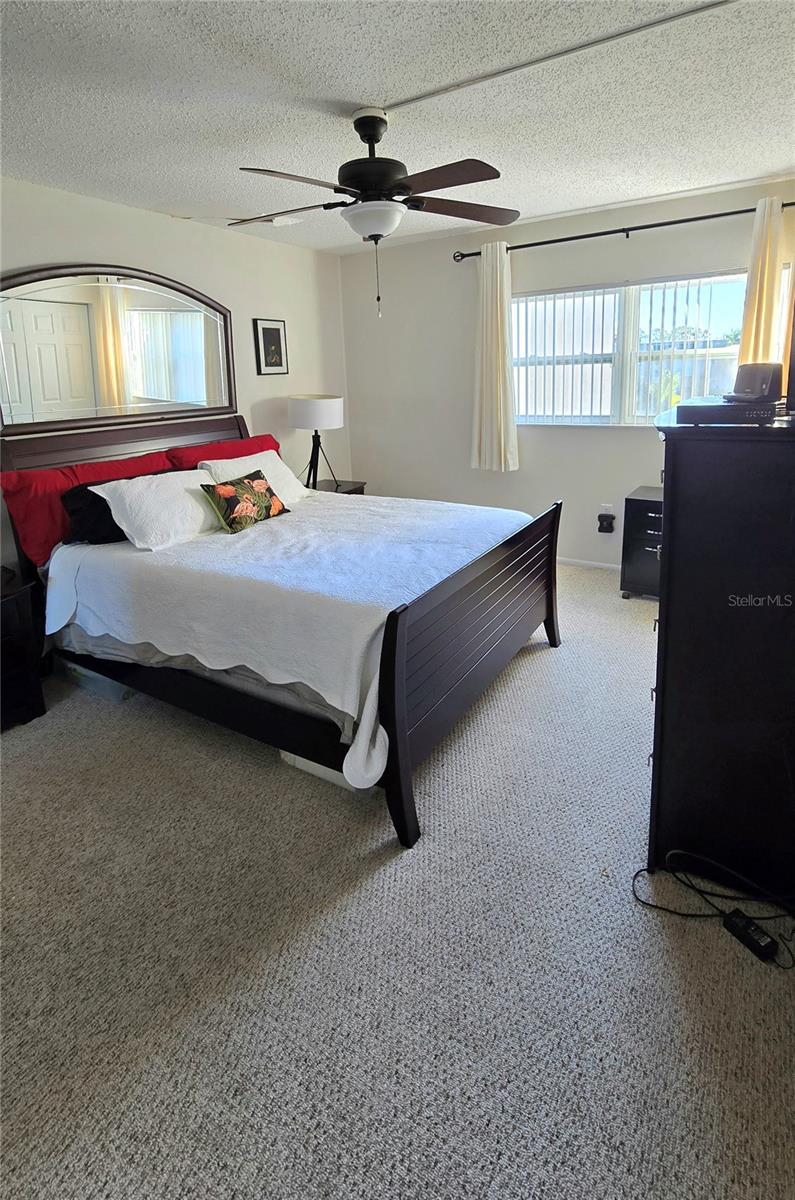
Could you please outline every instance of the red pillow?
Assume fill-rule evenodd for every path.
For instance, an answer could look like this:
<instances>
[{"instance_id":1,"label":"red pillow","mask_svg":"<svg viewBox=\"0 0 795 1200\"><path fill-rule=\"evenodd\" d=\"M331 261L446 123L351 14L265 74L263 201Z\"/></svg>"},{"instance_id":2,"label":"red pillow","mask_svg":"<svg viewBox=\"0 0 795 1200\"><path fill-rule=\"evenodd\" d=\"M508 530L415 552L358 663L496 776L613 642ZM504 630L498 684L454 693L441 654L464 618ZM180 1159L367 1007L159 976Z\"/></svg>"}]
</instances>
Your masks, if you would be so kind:
<instances>
[{"instance_id":1,"label":"red pillow","mask_svg":"<svg viewBox=\"0 0 795 1200\"><path fill-rule=\"evenodd\" d=\"M269 433L243 439L234 439L221 442L206 443L171 449L167 451L172 467L178 470L188 470L195 469L199 462L246 457L269 450L279 451L280 445Z\"/></svg>"},{"instance_id":2,"label":"red pillow","mask_svg":"<svg viewBox=\"0 0 795 1200\"><path fill-rule=\"evenodd\" d=\"M109 460L41 470L11 471L0 473L0 486L23 552L38 567L48 562L54 546L65 537L69 527L69 518L61 502L61 495L79 483L95 483L172 470L165 450L117 460Z\"/></svg>"},{"instance_id":3,"label":"red pillow","mask_svg":"<svg viewBox=\"0 0 795 1200\"><path fill-rule=\"evenodd\" d=\"M107 460L77 464L73 468L76 473L78 483L90 484L125 478L134 478L138 476L169 471L173 468L168 457L168 451L154 451L146 454L115 460Z\"/></svg>"}]
</instances>

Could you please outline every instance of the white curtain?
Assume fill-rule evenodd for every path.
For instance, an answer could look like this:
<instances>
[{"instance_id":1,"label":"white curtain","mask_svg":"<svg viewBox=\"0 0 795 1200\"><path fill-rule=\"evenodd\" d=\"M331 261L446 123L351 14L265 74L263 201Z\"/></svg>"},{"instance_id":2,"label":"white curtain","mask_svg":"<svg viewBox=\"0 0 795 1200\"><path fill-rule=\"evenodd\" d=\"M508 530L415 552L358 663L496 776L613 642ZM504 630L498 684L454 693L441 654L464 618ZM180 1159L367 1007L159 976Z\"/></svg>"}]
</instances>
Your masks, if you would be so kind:
<instances>
[{"instance_id":1,"label":"white curtain","mask_svg":"<svg viewBox=\"0 0 795 1200\"><path fill-rule=\"evenodd\" d=\"M126 409L130 402L129 387L125 369L124 338L126 311L123 291L111 277L99 277L99 302L95 309L97 344L97 356L101 401L102 405L119 409Z\"/></svg>"},{"instance_id":2,"label":"white curtain","mask_svg":"<svg viewBox=\"0 0 795 1200\"><path fill-rule=\"evenodd\" d=\"M784 325L781 352L781 356L783 364L783 378L782 383L783 391L787 392L790 359L793 333L793 326L795 322L795 261L790 268L787 294L785 298L785 310L783 316Z\"/></svg>"},{"instance_id":3,"label":"white curtain","mask_svg":"<svg viewBox=\"0 0 795 1200\"><path fill-rule=\"evenodd\" d=\"M782 256L782 209L780 197L773 196L762 199L757 204L752 236L739 355L739 364L776 361L778 326L778 309L780 296Z\"/></svg>"},{"instance_id":4,"label":"white curtain","mask_svg":"<svg viewBox=\"0 0 795 1200\"><path fill-rule=\"evenodd\" d=\"M494 242L482 246L480 261L480 291L477 336L475 397L471 466L485 470L510 471L518 469L518 449L513 390L510 257L506 242Z\"/></svg>"}]
</instances>

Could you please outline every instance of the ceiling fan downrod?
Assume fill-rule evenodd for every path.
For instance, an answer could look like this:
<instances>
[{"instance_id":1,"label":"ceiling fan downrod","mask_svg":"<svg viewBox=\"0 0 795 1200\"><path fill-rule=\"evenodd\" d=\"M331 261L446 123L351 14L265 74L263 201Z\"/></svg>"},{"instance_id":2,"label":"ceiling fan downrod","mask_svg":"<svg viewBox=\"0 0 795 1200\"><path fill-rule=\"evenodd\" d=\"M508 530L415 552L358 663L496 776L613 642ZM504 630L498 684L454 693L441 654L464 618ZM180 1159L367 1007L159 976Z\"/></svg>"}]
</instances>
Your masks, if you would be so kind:
<instances>
[{"instance_id":1,"label":"ceiling fan downrod","mask_svg":"<svg viewBox=\"0 0 795 1200\"><path fill-rule=\"evenodd\" d=\"M375 157L375 145L381 141L388 126L387 114L383 109L371 107L365 107L354 111L352 118L354 128L361 140L367 144L369 157Z\"/></svg>"}]
</instances>

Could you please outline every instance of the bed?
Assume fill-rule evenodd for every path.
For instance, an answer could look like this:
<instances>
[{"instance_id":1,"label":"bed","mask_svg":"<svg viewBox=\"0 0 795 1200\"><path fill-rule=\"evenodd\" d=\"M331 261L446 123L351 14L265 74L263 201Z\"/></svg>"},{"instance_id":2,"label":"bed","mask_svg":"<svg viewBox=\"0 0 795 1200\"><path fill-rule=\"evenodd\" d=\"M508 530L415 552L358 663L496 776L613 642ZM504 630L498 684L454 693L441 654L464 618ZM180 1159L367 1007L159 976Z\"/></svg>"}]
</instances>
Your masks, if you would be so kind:
<instances>
[{"instance_id":1,"label":"bed","mask_svg":"<svg viewBox=\"0 0 795 1200\"><path fill-rule=\"evenodd\" d=\"M468 509L467 527L456 532L454 506L351 496L313 496L270 527L266 569L249 570L245 535L200 538L176 556L146 554L127 545L61 548L52 557L49 608L65 605L62 615L49 618L62 635L53 653L72 663L312 762L382 787L400 844L413 847L420 833L412 786L412 772L542 623L551 646L560 645L556 608L555 565L560 502L534 519L506 510ZM183 446L248 438L244 419L236 415L2 440L3 469L20 470L91 462ZM280 631L281 663L244 657L235 640L250 613L288 595ZM162 622L166 596L176 596L189 624L223 649L192 664ZM309 624L329 630L328 662L314 662L319 687L310 671L290 671L290 647ZM363 678L371 684L369 699L360 694L358 709L345 688L345 637L376 657ZM333 578L335 555L342 566L333 588L314 584L290 543L311 535L305 546L326 561L317 578ZM408 532L379 560L376 533L390 524L388 505L401 506L400 527ZM99 622L94 630L85 616L69 625L88 597ZM220 585L235 578L234 598L220 610ZM435 535L426 542L433 553L416 553L428 521ZM106 614L126 608L126 621L114 625L100 607ZM152 627L159 631L145 654L139 647ZM22 572L34 578L35 568L20 555ZM357 537L369 553L353 554Z\"/></svg>"}]
</instances>

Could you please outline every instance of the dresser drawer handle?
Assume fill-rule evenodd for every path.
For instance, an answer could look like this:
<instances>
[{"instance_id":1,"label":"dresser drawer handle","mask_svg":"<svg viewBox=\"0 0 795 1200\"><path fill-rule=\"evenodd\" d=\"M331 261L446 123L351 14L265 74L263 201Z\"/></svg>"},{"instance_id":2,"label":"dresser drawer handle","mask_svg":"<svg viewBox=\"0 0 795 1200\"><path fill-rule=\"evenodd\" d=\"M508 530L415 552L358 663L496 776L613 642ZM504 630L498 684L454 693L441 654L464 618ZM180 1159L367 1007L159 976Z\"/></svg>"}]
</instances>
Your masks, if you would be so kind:
<instances>
[{"instance_id":1,"label":"dresser drawer handle","mask_svg":"<svg viewBox=\"0 0 795 1200\"><path fill-rule=\"evenodd\" d=\"M653 519L662 520L662 512L646 512L646 516Z\"/></svg>"}]
</instances>

